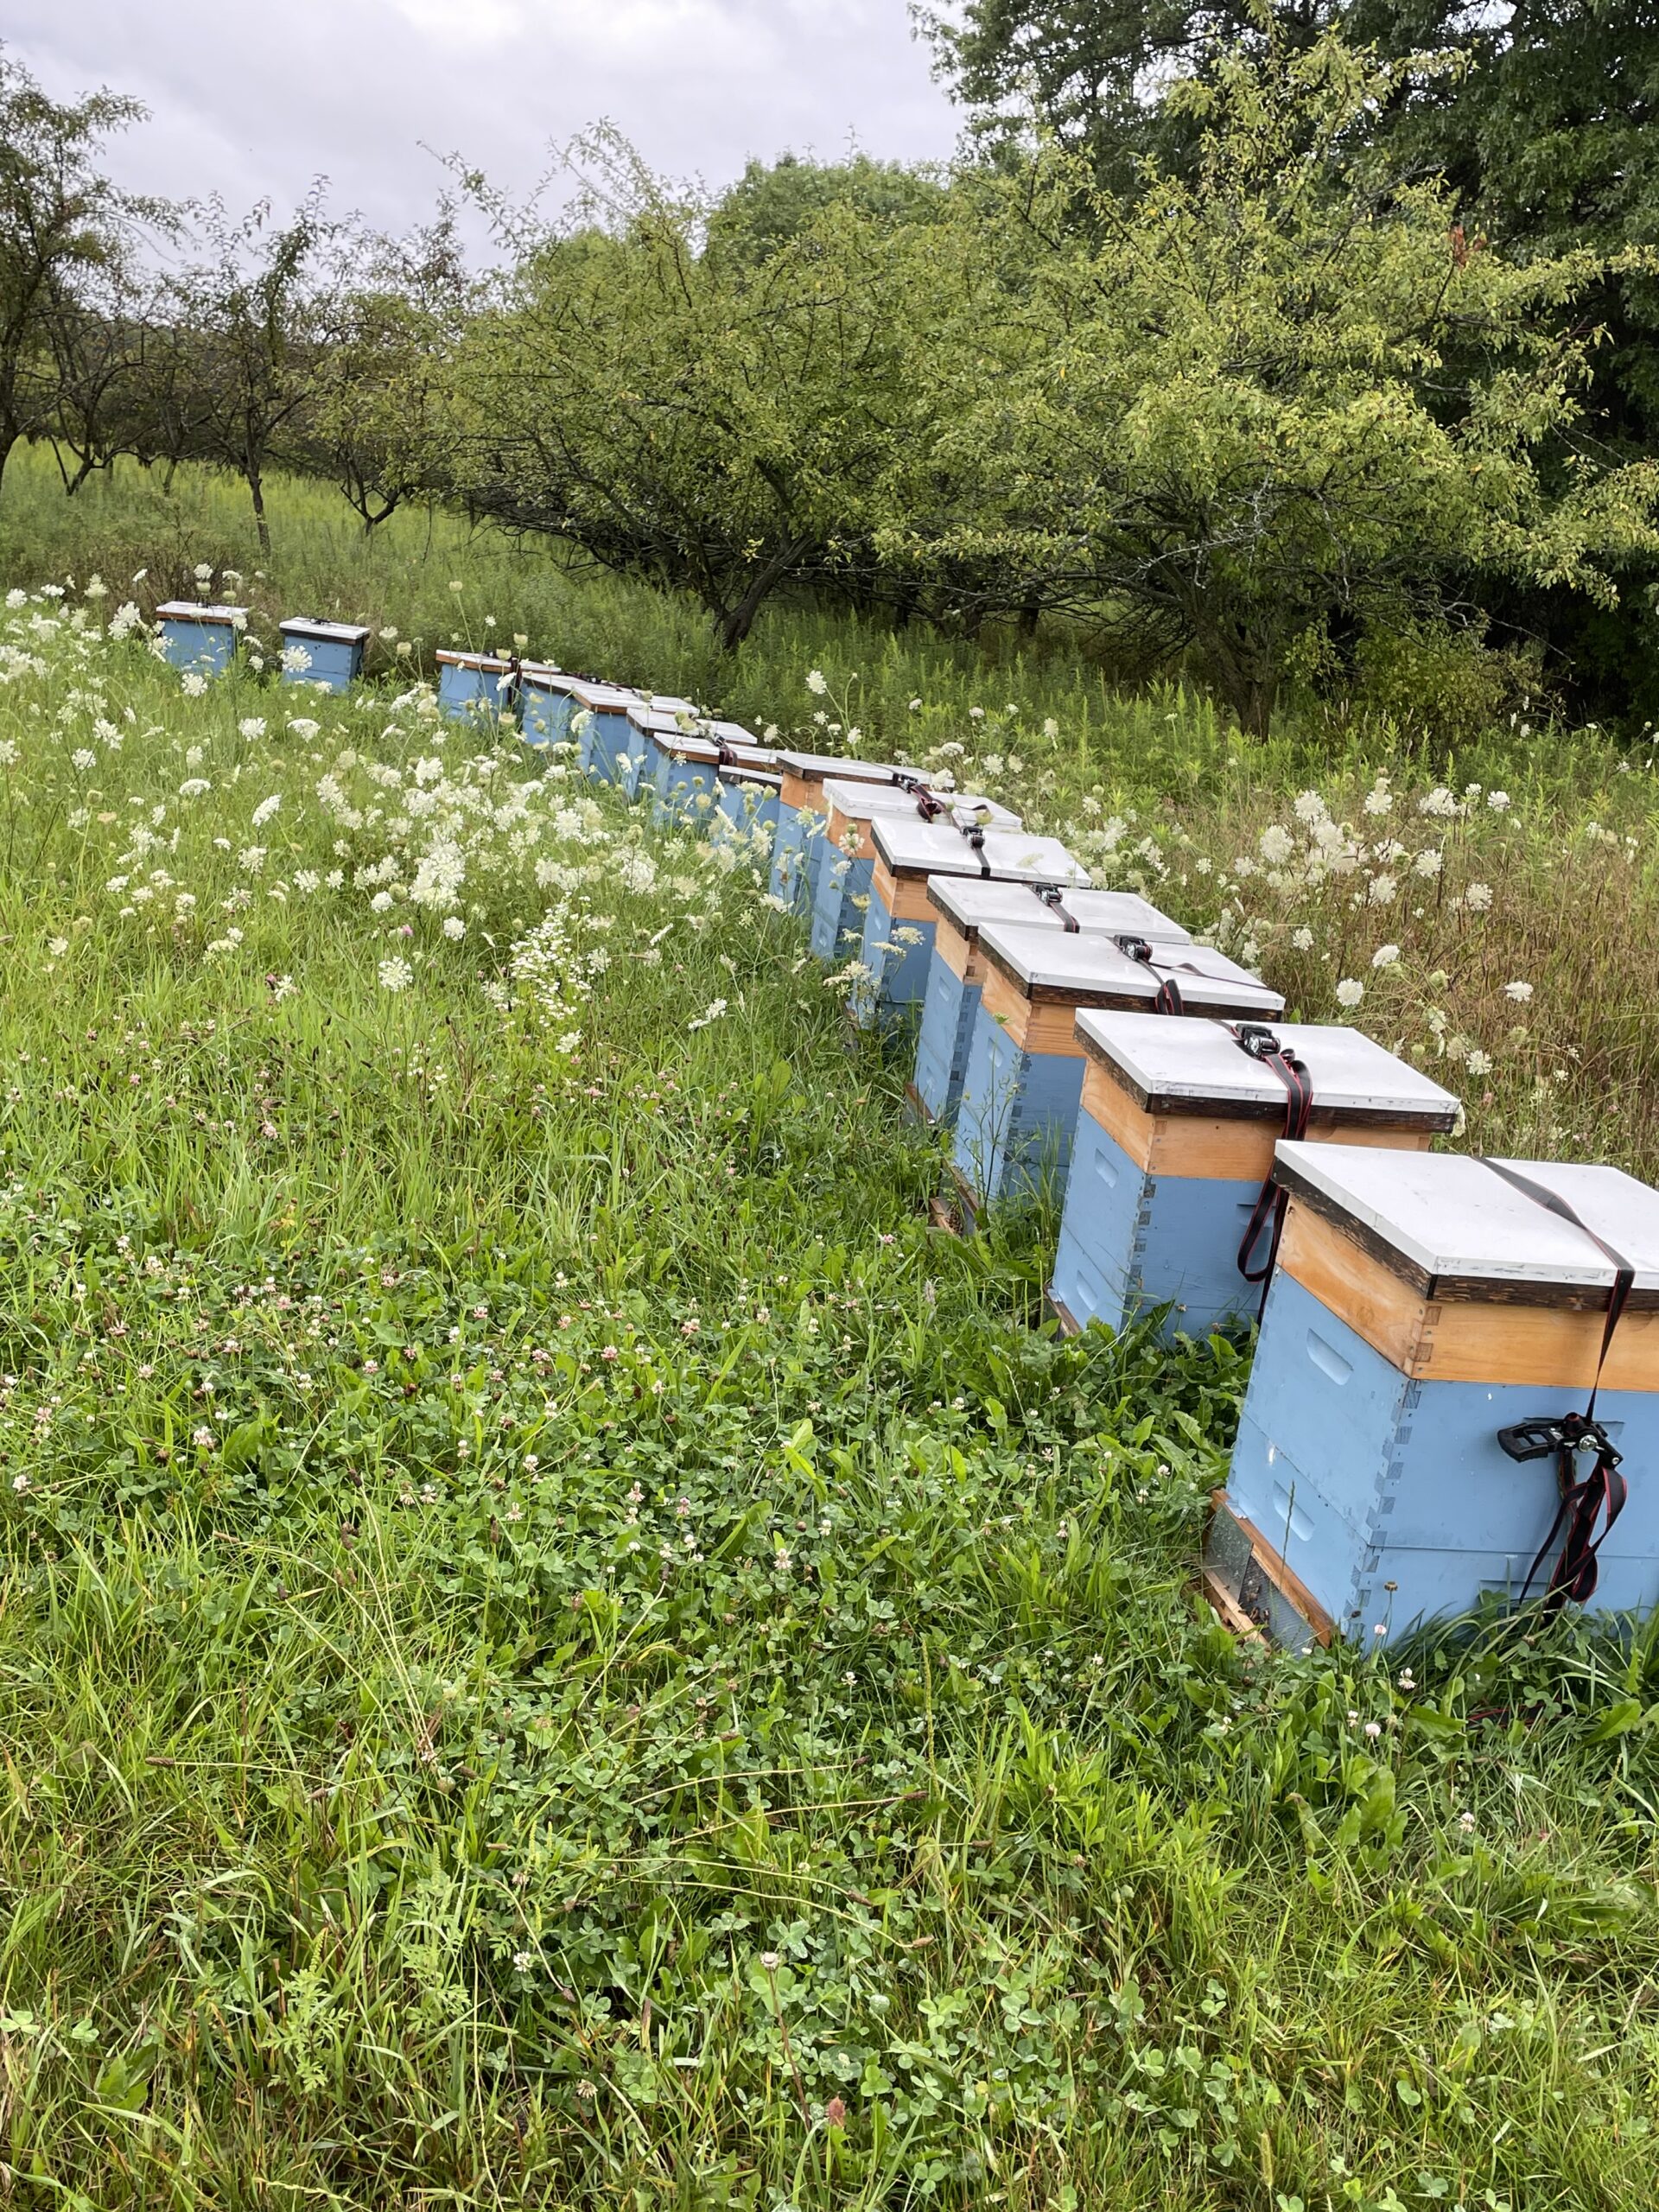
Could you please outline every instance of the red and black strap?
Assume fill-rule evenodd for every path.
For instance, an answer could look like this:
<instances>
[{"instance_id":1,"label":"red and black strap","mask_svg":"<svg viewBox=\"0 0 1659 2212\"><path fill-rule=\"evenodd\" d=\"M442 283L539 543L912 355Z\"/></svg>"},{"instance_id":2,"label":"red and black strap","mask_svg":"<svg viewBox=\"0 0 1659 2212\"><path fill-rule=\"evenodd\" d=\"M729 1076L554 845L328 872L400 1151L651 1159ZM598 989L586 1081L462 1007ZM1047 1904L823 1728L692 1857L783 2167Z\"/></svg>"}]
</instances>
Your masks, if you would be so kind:
<instances>
[{"instance_id":1,"label":"red and black strap","mask_svg":"<svg viewBox=\"0 0 1659 2212\"><path fill-rule=\"evenodd\" d=\"M1284 1135L1288 1141L1302 1141L1309 1126L1314 1099L1313 1079L1304 1062L1266 1025L1242 1023L1229 1028L1235 1042L1249 1057L1277 1075L1287 1093ZM1246 1282L1263 1284L1263 1300L1274 1268L1289 1193L1274 1183L1271 1165L1249 1217L1236 1256L1237 1269ZM1255 1249L1270 1221L1272 1230L1266 1256L1258 1266L1253 1262Z\"/></svg>"},{"instance_id":2,"label":"red and black strap","mask_svg":"<svg viewBox=\"0 0 1659 2212\"><path fill-rule=\"evenodd\" d=\"M1603 1371L1618 1323L1628 1305L1637 1271L1625 1256L1588 1226L1565 1198L1500 1161L1483 1156L1481 1163L1525 1197L1582 1231L1615 1268L1592 1382L1585 1412L1516 1423L1498 1432L1498 1442L1508 1456L1518 1461L1554 1456L1559 1499L1557 1514L1522 1587L1522 1602L1559 1539L1560 1549L1541 1602L1545 1616L1554 1616L1568 1599L1582 1604L1593 1595L1599 1581L1598 1552L1628 1503L1628 1483L1619 1471L1621 1457L1595 1413ZM1579 1476L1580 1455L1587 1449L1596 1453L1587 1475Z\"/></svg>"},{"instance_id":3,"label":"red and black strap","mask_svg":"<svg viewBox=\"0 0 1659 2212\"><path fill-rule=\"evenodd\" d=\"M1065 906L1063 887L1059 884L1033 883L1029 887L1035 896L1046 905L1061 921L1065 933L1073 934L1081 933L1081 925Z\"/></svg>"},{"instance_id":4,"label":"red and black strap","mask_svg":"<svg viewBox=\"0 0 1659 2212\"><path fill-rule=\"evenodd\" d=\"M924 822L931 823L949 811L949 803L934 793L923 779L909 773L898 773L893 778L895 786L915 798L918 811Z\"/></svg>"},{"instance_id":5,"label":"red and black strap","mask_svg":"<svg viewBox=\"0 0 1659 2212\"><path fill-rule=\"evenodd\" d=\"M1122 934L1114 938L1117 948L1129 957L1155 971L1160 976L1160 986L1153 1002L1152 1011L1157 1014L1179 1017L1185 1013L1185 1002L1178 982L1168 967L1160 967L1155 960L1153 947L1145 938L1131 934ZM1190 973L1200 973L1188 963L1183 963Z\"/></svg>"}]
</instances>

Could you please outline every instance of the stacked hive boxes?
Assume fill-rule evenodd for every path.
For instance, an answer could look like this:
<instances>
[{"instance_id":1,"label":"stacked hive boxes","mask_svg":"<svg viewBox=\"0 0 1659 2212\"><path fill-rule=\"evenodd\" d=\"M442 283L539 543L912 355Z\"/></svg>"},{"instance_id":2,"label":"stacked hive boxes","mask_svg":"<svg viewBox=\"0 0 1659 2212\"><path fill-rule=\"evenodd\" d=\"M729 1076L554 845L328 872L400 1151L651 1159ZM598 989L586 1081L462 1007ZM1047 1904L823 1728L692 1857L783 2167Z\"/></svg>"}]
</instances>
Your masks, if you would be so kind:
<instances>
[{"instance_id":1,"label":"stacked hive boxes","mask_svg":"<svg viewBox=\"0 0 1659 2212\"><path fill-rule=\"evenodd\" d=\"M277 626L284 642L283 655L283 681L308 683L334 692L345 691L360 674L370 632L369 627L297 618L284 619Z\"/></svg>"},{"instance_id":2,"label":"stacked hive boxes","mask_svg":"<svg viewBox=\"0 0 1659 2212\"><path fill-rule=\"evenodd\" d=\"M1209 1564L1224 1588L1284 1641L1316 1632L1389 1637L1425 1618L1465 1611L1490 1592L1510 1601L1545 1586L1575 1533L1561 1518L1564 1489L1594 1481L1597 1439L1564 1454L1558 1443L1592 1399L1607 1445L1639 1468L1659 1465L1659 1193L1610 1167L1416 1154L1343 1145L1282 1143L1275 1172L1289 1201L1225 1495L1212 1525ZM1601 1543L1582 1595L1603 1609L1647 1608L1659 1592L1659 1483L1638 1480ZM1628 1300L1609 1338L1610 1305L1622 1284Z\"/></svg>"},{"instance_id":3,"label":"stacked hive boxes","mask_svg":"<svg viewBox=\"0 0 1659 2212\"><path fill-rule=\"evenodd\" d=\"M156 612L165 658L171 665L190 673L216 677L226 672L234 661L238 641L246 625L248 609L238 607L174 601L160 604Z\"/></svg>"},{"instance_id":4,"label":"stacked hive boxes","mask_svg":"<svg viewBox=\"0 0 1659 2212\"><path fill-rule=\"evenodd\" d=\"M925 879L926 897L933 923L932 942L925 983L912 1098L929 1122L947 1122L955 1116L982 992L984 963L978 948L979 930L987 922L1035 925L1098 936L1128 935L1154 943L1185 944L1189 934L1137 894L1037 882L988 881L974 876L935 874Z\"/></svg>"},{"instance_id":5,"label":"stacked hive boxes","mask_svg":"<svg viewBox=\"0 0 1659 2212\"><path fill-rule=\"evenodd\" d=\"M977 1200L990 1201L1048 1183L1063 1189L1083 1089L1085 1050L1075 1027L1079 1012L1095 1007L1243 1020L1277 1014L1283 1000L1249 971L1209 948L1090 936L1019 925L982 925L978 947L984 963L981 1002L969 1049L956 1125L956 1164Z\"/></svg>"},{"instance_id":6,"label":"stacked hive boxes","mask_svg":"<svg viewBox=\"0 0 1659 2212\"><path fill-rule=\"evenodd\" d=\"M823 794L827 781L893 785L903 772L893 766L786 750L777 754L780 782L778 830L773 849L770 889L791 911L810 910L817 859L823 849L828 808Z\"/></svg>"},{"instance_id":7,"label":"stacked hive boxes","mask_svg":"<svg viewBox=\"0 0 1659 2212\"><path fill-rule=\"evenodd\" d=\"M1314 1096L1306 1133L1313 1140L1421 1150L1456 1123L1458 1101L1430 1079L1351 1027L1296 1024L1239 1025L1121 1012L1080 1012L1075 1026L1084 1056L1081 1107L1050 1295L1069 1321L1122 1326L1146 1307L1170 1306L1169 1327L1199 1333L1253 1314L1261 1299L1256 1273L1270 1250L1270 1224L1257 1219L1255 1251L1243 1250L1288 1113L1288 1091L1266 1049L1270 1041L1305 1066Z\"/></svg>"},{"instance_id":8,"label":"stacked hive boxes","mask_svg":"<svg viewBox=\"0 0 1659 2212\"><path fill-rule=\"evenodd\" d=\"M825 960L856 956L862 943L874 855L872 824L876 817L906 816L917 820L942 822L967 836L976 830L1020 830L1020 817L978 794L952 794L944 802L907 786L830 780L822 786L827 817L817 857L812 900L810 944L814 954Z\"/></svg>"}]
</instances>

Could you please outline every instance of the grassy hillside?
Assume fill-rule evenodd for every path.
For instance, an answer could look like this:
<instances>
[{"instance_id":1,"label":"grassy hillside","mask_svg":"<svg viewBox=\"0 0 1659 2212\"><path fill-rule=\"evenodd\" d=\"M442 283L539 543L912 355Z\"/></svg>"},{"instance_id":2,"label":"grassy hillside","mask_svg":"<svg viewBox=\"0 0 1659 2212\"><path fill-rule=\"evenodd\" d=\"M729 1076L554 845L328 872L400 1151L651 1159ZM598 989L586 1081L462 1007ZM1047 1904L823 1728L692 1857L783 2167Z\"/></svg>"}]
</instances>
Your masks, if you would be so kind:
<instances>
[{"instance_id":1,"label":"grassy hillside","mask_svg":"<svg viewBox=\"0 0 1659 2212\"><path fill-rule=\"evenodd\" d=\"M78 590L10 601L0 620L0 2201L31 2207L887 2206L1645 2209L1654 2170L1657 1650L1579 1627L1285 1660L1238 1648L1189 1589L1205 1495L1222 1472L1243 1366L1236 1349L1054 1338L1037 1327L1041 1224L962 1245L926 1225L936 1160L897 1111L895 1073L845 1052L837 1003L749 866L439 720L411 675L325 703L246 672L196 696L110 623L156 517L105 504L40 551ZM1425 1052L1493 1054L1469 1134L1557 1128L1643 1159L1650 785L1586 736L1494 750L1511 804L1419 798L1465 776L1398 765L1388 809L1359 747L1297 808L1305 753L1246 753L1187 701L1114 702L1077 663L1006 668L785 616L715 696L794 727L817 713L1003 785L1192 922L1221 921L1319 1008L1346 978ZM681 682L693 630L672 603L585 583L499 543L330 546L291 520L306 598L432 640L441 593L574 660L639 616L618 673ZM237 558L200 483L176 560Z\"/></svg>"}]
</instances>

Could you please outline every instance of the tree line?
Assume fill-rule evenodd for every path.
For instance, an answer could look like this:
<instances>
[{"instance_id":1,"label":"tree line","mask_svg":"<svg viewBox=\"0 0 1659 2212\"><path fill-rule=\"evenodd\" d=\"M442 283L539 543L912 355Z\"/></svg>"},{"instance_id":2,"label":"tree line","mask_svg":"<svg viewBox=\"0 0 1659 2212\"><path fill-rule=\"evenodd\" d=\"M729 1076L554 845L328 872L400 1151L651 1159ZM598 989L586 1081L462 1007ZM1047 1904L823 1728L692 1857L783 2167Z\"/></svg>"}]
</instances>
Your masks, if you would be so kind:
<instances>
[{"instance_id":1,"label":"tree line","mask_svg":"<svg viewBox=\"0 0 1659 2212\"><path fill-rule=\"evenodd\" d=\"M924 25L969 125L958 162L936 171L874 162L758 163L713 197L659 179L614 132L593 133L567 156L576 186L555 220L500 201L481 175L460 172L424 229L392 240L332 213L319 185L289 214L168 207L122 192L102 172L107 141L143 111L115 93L56 104L0 53L0 469L18 440L49 440L68 494L123 454L163 473L197 460L240 476L266 544L265 483L277 467L333 481L371 531L410 499L441 499L619 572L695 594L730 651L777 594L805 594L973 636L988 623L1086 636L1127 676L1183 666L1259 734L1293 689L1338 693L1385 669L1408 686L1478 685L1502 663L1606 718L1645 712L1659 526L1659 168L1646 109L1659 79L1659 13L1626 0L1467 16L1420 0L1194 8L1188 0L972 0ZM499 264L480 274L461 251L458 197L491 216Z\"/></svg>"}]
</instances>

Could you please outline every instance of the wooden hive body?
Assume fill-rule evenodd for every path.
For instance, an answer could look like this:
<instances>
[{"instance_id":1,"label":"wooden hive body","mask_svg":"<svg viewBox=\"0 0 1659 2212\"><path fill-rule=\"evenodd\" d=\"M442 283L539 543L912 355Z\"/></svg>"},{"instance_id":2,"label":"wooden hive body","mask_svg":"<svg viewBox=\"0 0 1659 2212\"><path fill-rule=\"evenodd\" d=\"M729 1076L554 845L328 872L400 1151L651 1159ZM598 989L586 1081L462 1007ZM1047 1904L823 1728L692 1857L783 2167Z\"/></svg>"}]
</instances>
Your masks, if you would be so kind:
<instances>
[{"instance_id":1,"label":"wooden hive body","mask_svg":"<svg viewBox=\"0 0 1659 2212\"><path fill-rule=\"evenodd\" d=\"M1261 1288L1246 1281L1236 1267L1239 1246L1284 1131L1287 1092L1272 1071L1242 1052L1227 1025L1140 1014L1083 1012L1074 1025L1084 1056L1079 1113L1050 1295L1079 1325L1097 1319L1118 1329L1145 1308L1169 1305L1168 1332L1202 1334L1255 1312ZM1354 1029L1274 1021L1272 1033L1307 1066L1316 1097L1309 1141L1421 1150L1456 1125L1457 1098ZM1265 1238L1252 1260L1266 1258Z\"/></svg>"},{"instance_id":2,"label":"wooden hive body","mask_svg":"<svg viewBox=\"0 0 1659 2212\"><path fill-rule=\"evenodd\" d=\"M1489 1594L1516 1600L1559 1505L1554 1457L1515 1462L1497 1440L1501 1427L1584 1410L1596 1369L1614 1268L1589 1238L1469 1156L1382 1153L1372 1148L1281 1144L1276 1173L1292 1196L1212 1549L1218 1562L1241 1522L1252 1526L1272 1570L1308 1591L1340 1633L1396 1636L1422 1620L1464 1613ZM1555 1192L1636 1267L1636 1285L1604 1366L1597 1411L1624 1459L1630 1503L1600 1548L1597 1610L1648 1610L1659 1592L1659 1193L1610 1167L1507 1163ZM1542 1566L1533 1594L1548 1582L1552 1558Z\"/></svg>"},{"instance_id":3,"label":"wooden hive body","mask_svg":"<svg viewBox=\"0 0 1659 2212\"><path fill-rule=\"evenodd\" d=\"M634 717L660 714L671 719L694 712L689 702L674 697L658 697L620 686L583 683L573 688L573 725L578 730L578 766L591 779L614 784L633 796L639 787L643 763L649 749L648 738Z\"/></svg>"},{"instance_id":4,"label":"wooden hive body","mask_svg":"<svg viewBox=\"0 0 1659 2212\"><path fill-rule=\"evenodd\" d=\"M890 1014L918 1019L925 995L938 914L928 892L931 880L956 876L986 884L1087 886L1087 874L1081 862L1058 840L1020 830L985 829L976 843L960 827L897 815L875 817L871 823L872 872L860 957L871 974L854 1007L863 1023Z\"/></svg>"},{"instance_id":5,"label":"wooden hive body","mask_svg":"<svg viewBox=\"0 0 1659 2212\"><path fill-rule=\"evenodd\" d=\"M969 1049L956 1127L956 1164L975 1191L988 1201L1039 1186L1064 1192L1082 1098L1085 1052L1076 1027L1077 1014L1089 1008L1146 1012L1153 1006L1165 976L1178 976L1187 1016L1262 1020L1282 1011L1282 1000L1254 976L1215 950L1189 944L1154 945L1153 963L1139 962L1104 938L988 923L979 935L985 966L981 1002Z\"/></svg>"},{"instance_id":6,"label":"wooden hive body","mask_svg":"<svg viewBox=\"0 0 1659 2212\"><path fill-rule=\"evenodd\" d=\"M161 604L156 610L166 660L180 670L211 677L224 674L233 663L248 610L243 607L175 601Z\"/></svg>"},{"instance_id":7,"label":"wooden hive body","mask_svg":"<svg viewBox=\"0 0 1659 2212\"><path fill-rule=\"evenodd\" d=\"M524 742L537 747L574 742L572 725L575 707L571 687L587 679L545 664L524 663L520 671L520 725Z\"/></svg>"},{"instance_id":8,"label":"wooden hive body","mask_svg":"<svg viewBox=\"0 0 1659 2212\"><path fill-rule=\"evenodd\" d=\"M915 794L896 787L841 783L830 779L823 786L827 823L817 849L811 892L811 946L822 960L857 957L863 940L874 854L872 824L878 815L923 818ZM997 830L1020 830L1019 817L981 795L951 793L949 798L953 818L964 821L983 818Z\"/></svg>"},{"instance_id":9,"label":"wooden hive body","mask_svg":"<svg viewBox=\"0 0 1659 2212\"><path fill-rule=\"evenodd\" d=\"M782 777L766 767L747 764L734 767L721 766L718 772L718 817L733 831L753 839L765 836L769 851L779 828ZM718 829L719 822L713 822L710 829Z\"/></svg>"},{"instance_id":10,"label":"wooden hive body","mask_svg":"<svg viewBox=\"0 0 1659 2212\"><path fill-rule=\"evenodd\" d=\"M516 721L518 695L512 664L500 657L440 650L435 656L439 672L439 707L451 719L477 721L493 729L505 720Z\"/></svg>"},{"instance_id":11,"label":"wooden hive body","mask_svg":"<svg viewBox=\"0 0 1659 2212\"><path fill-rule=\"evenodd\" d=\"M812 868L821 845L826 815L823 786L832 779L852 783L890 784L899 771L891 765L853 760L786 750L777 755L781 785L769 888L793 912L810 907L812 893Z\"/></svg>"},{"instance_id":12,"label":"wooden hive body","mask_svg":"<svg viewBox=\"0 0 1659 2212\"><path fill-rule=\"evenodd\" d=\"M1037 885L936 875L928 877L927 895L936 924L923 991L913 1087L914 1096L931 1122L948 1125L955 1118L981 999L984 965L977 939L985 921L1002 921L1065 931L1063 916L1043 904ZM1187 931L1135 893L1086 888L1068 890L1063 901L1065 912L1086 932L1107 935L1130 933L1154 942L1189 943Z\"/></svg>"},{"instance_id":13,"label":"wooden hive body","mask_svg":"<svg viewBox=\"0 0 1659 2212\"><path fill-rule=\"evenodd\" d=\"M297 617L285 620L277 626L284 642L282 679L284 683L305 683L342 693L360 675L370 631L366 626L346 625Z\"/></svg>"},{"instance_id":14,"label":"wooden hive body","mask_svg":"<svg viewBox=\"0 0 1659 2212\"><path fill-rule=\"evenodd\" d=\"M690 817L707 823L720 809L721 745L746 766L769 770L772 756L737 724L702 721L691 734L670 716L655 721L638 788L652 790L654 812L663 820Z\"/></svg>"}]
</instances>

